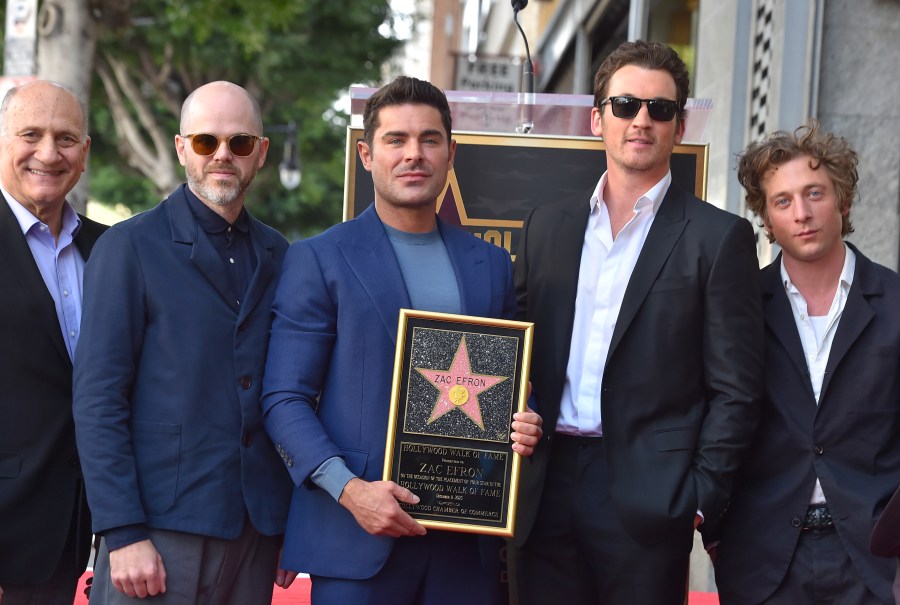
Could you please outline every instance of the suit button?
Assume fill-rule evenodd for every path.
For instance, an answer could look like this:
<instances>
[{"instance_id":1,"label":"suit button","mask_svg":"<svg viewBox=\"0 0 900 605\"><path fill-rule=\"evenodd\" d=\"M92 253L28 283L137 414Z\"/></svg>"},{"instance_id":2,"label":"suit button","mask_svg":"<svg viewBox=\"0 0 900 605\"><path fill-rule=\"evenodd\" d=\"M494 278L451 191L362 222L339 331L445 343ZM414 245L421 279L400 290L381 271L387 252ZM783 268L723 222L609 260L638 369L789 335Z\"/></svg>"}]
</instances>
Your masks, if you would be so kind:
<instances>
[{"instance_id":1,"label":"suit button","mask_svg":"<svg viewBox=\"0 0 900 605\"><path fill-rule=\"evenodd\" d=\"M247 328L247 322L242 322L238 327L238 331L240 332L244 332Z\"/></svg>"},{"instance_id":2,"label":"suit button","mask_svg":"<svg viewBox=\"0 0 900 605\"><path fill-rule=\"evenodd\" d=\"M791 525L796 528L802 527L802 523L803 523L801 519L797 517L794 517L791 521Z\"/></svg>"},{"instance_id":3,"label":"suit button","mask_svg":"<svg viewBox=\"0 0 900 605\"><path fill-rule=\"evenodd\" d=\"M813 448L814 453L818 455L822 455L824 453L824 449L822 445L816 444Z\"/></svg>"},{"instance_id":4,"label":"suit button","mask_svg":"<svg viewBox=\"0 0 900 605\"><path fill-rule=\"evenodd\" d=\"M245 432L244 434L243 432L241 439L241 443L244 447L248 447L250 445L251 439L249 434Z\"/></svg>"},{"instance_id":5,"label":"suit button","mask_svg":"<svg viewBox=\"0 0 900 605\"><path fill-rule=\"evenodd\" d=\"M240 384L242 388L246 390L250 388L252 383L250 376L243 376L240 380Z\"/></svg>"}]
</instances>

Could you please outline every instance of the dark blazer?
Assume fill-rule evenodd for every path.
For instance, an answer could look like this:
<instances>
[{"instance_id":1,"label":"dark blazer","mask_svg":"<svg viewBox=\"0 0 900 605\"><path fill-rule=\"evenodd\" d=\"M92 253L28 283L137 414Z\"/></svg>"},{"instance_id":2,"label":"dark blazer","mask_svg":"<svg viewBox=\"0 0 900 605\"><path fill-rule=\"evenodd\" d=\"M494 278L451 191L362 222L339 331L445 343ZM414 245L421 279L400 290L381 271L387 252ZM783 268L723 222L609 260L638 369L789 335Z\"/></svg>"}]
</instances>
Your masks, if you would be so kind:
<instances>
[{"instance_id":1,"label":"dark blazer","mask_svg":"<svg viewBox=\"0 0 900 605\"><path fill-rule=\"evenodd\" d=\"M72 391L72 367L53 302L17 220L4 200L0 199L0 302L0 493L0 583L39 584L47 580L58 564L75 514L77 527L76 562L82 569L87 563L90 541L90 517L86 506L71 411ZM85 261L105 226L80 216L82 224L74 242Z\"/></svg>"},{"instance_id":2,"label":"dark blazer","mask_svg":"<svg viewBox=\"0 0 900 605\"><path fill-rule=\"evenodd\" d=\"M383 566L395 542L393 538L369 535L360 527L351 513L307 479L326 459L340 455L353 473L369 482L382 479L399 311L411 305L403 277L391 244L373 205L353 220L334 226L322 235L293 244L287 254L274 305L274 319L265 376L263 410L265 426L283 456L295 483L281 567L317 575L350 579L370 578ZM463 315L510 318L514 312L514 295L509 254L439 220L438 225L458 282Z\"/></svg>"},{"instance_id":3,"label":"dark blazer","mask_svg":"<svg viewBox=\"0 0 900 605\"><path fill-rule=\"evenodd\" d=\"M873 554L882 557L900 557L900 487L898 487L875 524L870 540L870 549Z\"/></svg>"},{"instance_id":4,"label":"dark blazer","mask_svg":"<svg viewBox=\"0 0 900 605\"><path fill-rule=\"evenodd\" d=\"M766 392L759 428L737 481L729 510L723 522L716 567L717 584L724 603L757 603L771 594L783 580L792 559L816 477L820 479L840 539L869 589L880 598L890 603L895 562L874 557L869 551L869 539L877 518L900 481L900 276L870 261L853 247L856 257L855 275L830 352L818 405L815 401L800 338L780 274L780 257L762 271L766 329Z\"/></svg>"},{"instance_id":5,"label":"dark blazer","mask_svg":"<svg viewBox=\"0 0 900 605\"><path fill-rule=\"evenodd\" d=\"M611 496L621 521L634 538L647 544L665 539L673 532L689 532L697 509L705 515L704 528L714 525L724 509L741 451L749 442L758 414L758 401L762 391L762 325L756 253L752 229L747 221L703 202L672 184L662 201L626 289L605 366L602 384L603 441L609 466ZM535 322L531 376L535 404L544 421L544 437L534 452L533 463L523 465L515 543L524 544L535 519L559 411L569 354L582 246L589 213L589 192L577 198L536 208L526 219L515 267L519 318Z\"/></svg>"},{"instance_id":6,"label":"dark blazer","mask_svg":"<svg viewBox=\"0 0 900 605\"><path fill-rule=\"evenodd\" d=\"M877 556L894 558L897 562L893 585L893 595L896 603L900 603L900 487L894 493L877 522L873 530L870 542L870 551Z\"/></svg>"},{"instance_id":7,"label":"dark blazer","mask_svg":"<svg viewBox=\"0 0 900 605\"><path fill-rule=\"evenodd\" d=\"M259 399L269 325L269 313L277 275L288 242L279 233L252 218L249 233L258 264L238 313L217 285L226 284L221 258L191 213L182 186L155 208L112 227L100 238L86 267L83 322L74 371L74 411L78 443L96 533L131 524L227 539L238 538L247 516L260 533L273 536L283 532L291 482L260 422Z\"/></svg>"}]
</instances>

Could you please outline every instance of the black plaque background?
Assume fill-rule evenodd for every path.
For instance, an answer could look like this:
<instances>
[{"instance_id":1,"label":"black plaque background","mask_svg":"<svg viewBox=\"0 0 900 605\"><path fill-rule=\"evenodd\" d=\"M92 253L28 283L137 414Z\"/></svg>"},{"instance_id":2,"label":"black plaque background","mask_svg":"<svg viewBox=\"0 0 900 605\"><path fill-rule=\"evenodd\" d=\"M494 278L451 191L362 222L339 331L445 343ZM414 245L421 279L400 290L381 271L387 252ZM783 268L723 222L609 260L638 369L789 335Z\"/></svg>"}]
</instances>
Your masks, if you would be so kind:
<instances>
[{"instance_id":1,"label":"black plaque background","mask_svg":"<svg viewBox=\"0 0 900 605\"><path fill-rule=\"evenodd\" d=\"M513 453L509 436L512 414L526 407L521 391L523 360L529 357L524 329L488 324L471 324L430 317L420 317L414 312L407 312L399 346L403 349L395 371L396 389L386 460L385 477L413 491L422 500L416 505L403 505L404 509L427 527L457 531L511 535L519 455ZM429 417L439 397L439 389L416 371L415 367L442 370L449 369L463 335L466 339L472 373L510 377L478 395L485 428L483 432L461 409L452 410L423 429L422 415ZM462 482L470 471L479 474L475 482ZM493 337L500 337L501 347L490 346ZM504 362L497 352L503 352L513 357ZM435 485L444 485L443 491L430 489ZM422 338L424 332L438 338ZM435 473L437 465L441 465L440 473Z\"/></svg>"}]
</instances>

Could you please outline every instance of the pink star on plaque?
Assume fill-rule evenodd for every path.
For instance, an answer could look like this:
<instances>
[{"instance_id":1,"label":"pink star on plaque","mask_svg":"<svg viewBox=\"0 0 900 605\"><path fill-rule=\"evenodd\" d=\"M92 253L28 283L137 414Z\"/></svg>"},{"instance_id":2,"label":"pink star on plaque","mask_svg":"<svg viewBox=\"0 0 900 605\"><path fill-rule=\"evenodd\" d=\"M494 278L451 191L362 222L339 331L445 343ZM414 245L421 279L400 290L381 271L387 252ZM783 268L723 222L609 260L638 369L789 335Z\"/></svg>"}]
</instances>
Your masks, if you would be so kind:
<instances>
[{"instance_id":1,"label":"pink star on plaque","mask_svg":"<svg viewBox=\"0 0 900 605\"><path fill-rule=\"evenodd\" d=\"M419 373L441 391L427 424L430 424L451 411L458 408L483 430L485 429L478 399L478 395L508 378L500 376L491 376L473 373L471 369L469 357L464 336L457 350L450 368L446 370L440 370L416 368Z\"/></svg>"}]
</instances>

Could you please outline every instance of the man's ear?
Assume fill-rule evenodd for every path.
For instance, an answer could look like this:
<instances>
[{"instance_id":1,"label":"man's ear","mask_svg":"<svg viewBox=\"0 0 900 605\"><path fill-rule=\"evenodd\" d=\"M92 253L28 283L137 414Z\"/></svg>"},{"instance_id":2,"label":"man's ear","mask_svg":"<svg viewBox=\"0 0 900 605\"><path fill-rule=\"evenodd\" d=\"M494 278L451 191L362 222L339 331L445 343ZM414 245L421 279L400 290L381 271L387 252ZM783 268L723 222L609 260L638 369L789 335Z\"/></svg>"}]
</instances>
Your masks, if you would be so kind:
<instances>
[{"instance_id":1,"label":"man's ear","mask_svg":"<svg viewBox=\"0 0 900 605\"><path fill-rule=\"evenodd\" d=\"M675 118L678 123L675 138L675 143L680 145L683 139L686 128L686 124L684 118L683 120L680 116Z\"/></svg>"},{"instance_id":2,"label":"man's ear","mask_svg":"<svg viewBox=\"0 0 900 605\"><path fill-rule=\"evenodd\" d=\"M591 110L591 131L594 136L603 137L602 126L602 108L593 107Z\"/></svg>"},{"instance_id":3,"label":"man's ear","mask_svg":"<svg viewBox=\"0 0 900 605\"><path fill-rule=\"evenodd\" d=\"M370 146L364 140L360 140L357 144L357 148L359 156L366 171L371 172L371 155L372 157Z\"/></svg>"}]
</instances>

